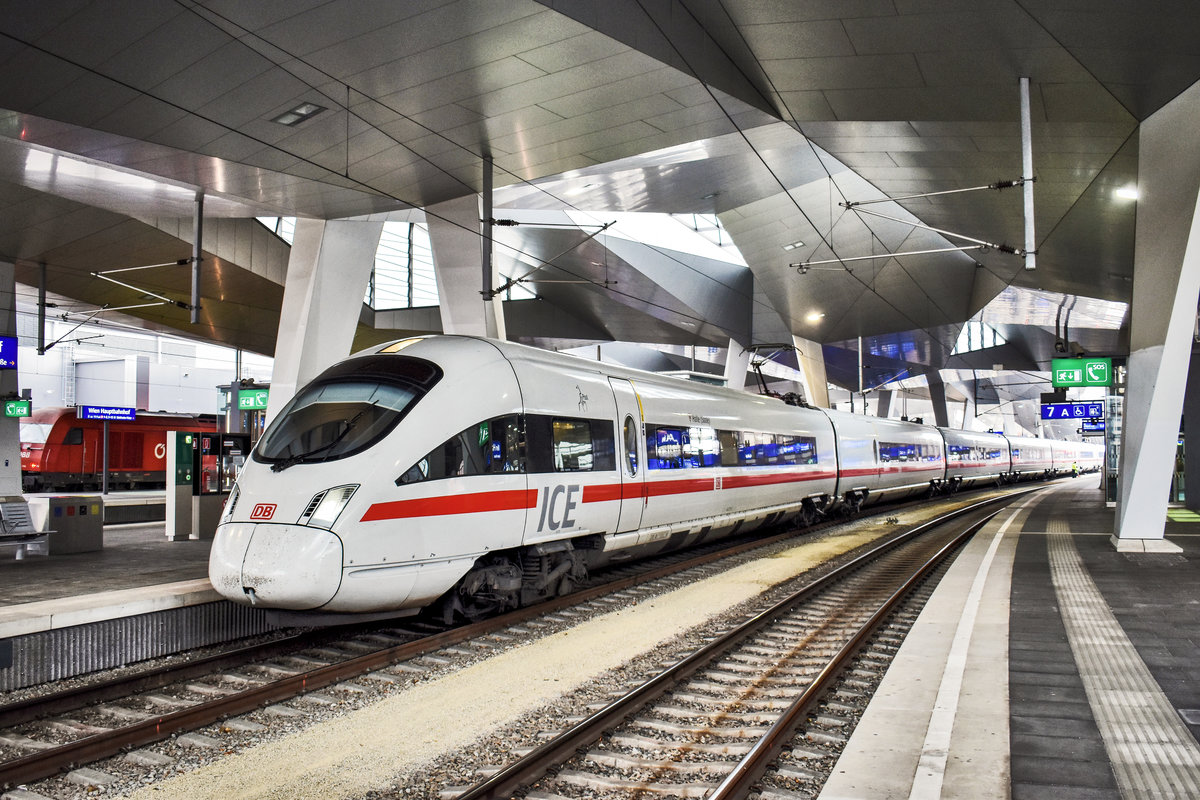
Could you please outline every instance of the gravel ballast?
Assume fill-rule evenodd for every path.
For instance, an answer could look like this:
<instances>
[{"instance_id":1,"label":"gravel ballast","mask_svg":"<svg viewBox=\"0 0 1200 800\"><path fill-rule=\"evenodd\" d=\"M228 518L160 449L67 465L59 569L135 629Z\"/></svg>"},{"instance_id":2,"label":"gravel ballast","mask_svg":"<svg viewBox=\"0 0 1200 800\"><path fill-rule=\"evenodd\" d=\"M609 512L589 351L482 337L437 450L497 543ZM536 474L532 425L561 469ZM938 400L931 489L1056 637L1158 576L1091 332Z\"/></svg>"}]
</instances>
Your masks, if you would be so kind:
<instances>
[{"instance_id":1,"label":"gravel ballast","mask_svg":"<svg viewBox=\"0 0 1200 800\"><path fill-rule=\"evenodd\" d=\"M443 755L468 748L472 742L584 686L603 674L782 582L878 536L878 529L835 535L803 543L768 559L759 559L630 608L607 613L560 632L505 651L455 673L415 685L380 702L136 791L131 797L146 800L248 797L263 798L344 798L360 796Z\"/></svg>"}]
</instances>

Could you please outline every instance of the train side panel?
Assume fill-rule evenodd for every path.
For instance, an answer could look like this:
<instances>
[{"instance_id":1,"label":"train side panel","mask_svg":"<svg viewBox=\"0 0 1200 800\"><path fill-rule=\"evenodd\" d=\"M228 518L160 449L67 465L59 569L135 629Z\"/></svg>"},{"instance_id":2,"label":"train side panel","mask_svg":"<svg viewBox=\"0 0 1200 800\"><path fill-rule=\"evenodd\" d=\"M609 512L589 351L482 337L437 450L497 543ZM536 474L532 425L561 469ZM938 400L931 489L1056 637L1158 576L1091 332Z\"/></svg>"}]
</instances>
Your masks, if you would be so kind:
<instances>
[{"instance_id":1,"label":"train side panel","mask_svg":"<svg viewBox=\"0 0 1200 800\"><path fill-rule=\"evenodd\" d=\"M1010 445L1013 478L1019 480L1037 479L1047 477L1053 474L1054 464L1053 451L1049 440L1029 437L1007 437Z\"/></svg>"},{"instance_id":2,"label":"train side panel","mask_svg":"<svg viewBox=\"0 0 1200 800\"><path fill-rule=\"evenodd\" d=\"M1012 464L1010 446L1006 437L995 434L939 427L945 441L947 466L946 480L951 490L964 486L1002 481L1011 472Z\"/></svg>"},{"instance_id":3,"label":"train side panel","mask_svg":"<svg viewBox=\"0 0 1200 800\"><path fill-rule=\"evenodd\" d=\"M616 529L620 515L620 476L618 472L616 406L613 388L596 363L577 358L558 363L541 358L539 353L516 352L507 355L522 390L526 444L526 465L531 506L524 525L523 544L528 545L609 533Z\"/></svg>"},{"instance_id":4,"label":"train side panel","mask_svg":"<svg viewBox=\"0 0 1200 800\"><path fill-rule=\"evenodd\" d=\"M837 492L842 502L854 507L883 500L909 496L937 489L945 478L946 465L942 438L935 428L902 421L830 411L829 416L837 433L839 474Z\"/></svg>"}]
</instances>

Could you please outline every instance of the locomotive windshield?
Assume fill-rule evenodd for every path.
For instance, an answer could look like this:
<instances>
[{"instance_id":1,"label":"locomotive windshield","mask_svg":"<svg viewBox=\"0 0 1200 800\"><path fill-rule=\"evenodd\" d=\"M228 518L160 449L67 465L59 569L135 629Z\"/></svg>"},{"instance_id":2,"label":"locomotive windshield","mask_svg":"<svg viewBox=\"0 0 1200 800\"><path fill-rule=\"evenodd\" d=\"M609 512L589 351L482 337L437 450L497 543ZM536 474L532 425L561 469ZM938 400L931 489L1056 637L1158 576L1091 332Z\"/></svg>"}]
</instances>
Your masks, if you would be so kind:
<instances>
[{"instance_id":1,"label":"locomotive windshield","mask_svg":"<svg viewBox=\"0 0 1200 800\"><path fill-rule=\"evenodd\" d=\"M31 444L45 444L51 431L52 425L43 423L28 423L22 422L20 425L20 439L22 443Z\"/></svg>"},{"instance_id":2,"label":"locomotive windshield","mask_svg":"<svg viewBox=\"0 0 1200 800\"><path fill-rule=\"evenodd\" d=\"M339 459L367 448L390 432L411 407L440 376L440 370L424 362L391 356L349 360L333 367L296 395L268 428L254 451L254 459L271 464L275 472L300 463L317 463Z\"/></svg>"}]
</instances>

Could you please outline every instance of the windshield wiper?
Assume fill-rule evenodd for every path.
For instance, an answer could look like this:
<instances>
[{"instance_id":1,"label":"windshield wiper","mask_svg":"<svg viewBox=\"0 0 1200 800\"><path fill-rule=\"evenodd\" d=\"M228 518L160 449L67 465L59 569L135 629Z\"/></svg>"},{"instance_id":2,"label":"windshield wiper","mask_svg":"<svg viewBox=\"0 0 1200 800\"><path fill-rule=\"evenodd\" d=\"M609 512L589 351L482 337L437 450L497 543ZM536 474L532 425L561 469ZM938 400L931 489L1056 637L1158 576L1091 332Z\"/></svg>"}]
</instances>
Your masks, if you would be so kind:
<instances>
[{"instance_id":1,"label":"windshield wiper","mask_svg":"<svg viewBox=\"0 0 1200 800\"><path fill-rule=\"evenodd\" d=\"M327 451L339 444L350 432L365 412L365 409L360 411L353 417L345 423L345 427L331 442L309 451L292 455L271 465L271 471L280 472L298 463L303 460Z\"/></svg>"}]
</instances>

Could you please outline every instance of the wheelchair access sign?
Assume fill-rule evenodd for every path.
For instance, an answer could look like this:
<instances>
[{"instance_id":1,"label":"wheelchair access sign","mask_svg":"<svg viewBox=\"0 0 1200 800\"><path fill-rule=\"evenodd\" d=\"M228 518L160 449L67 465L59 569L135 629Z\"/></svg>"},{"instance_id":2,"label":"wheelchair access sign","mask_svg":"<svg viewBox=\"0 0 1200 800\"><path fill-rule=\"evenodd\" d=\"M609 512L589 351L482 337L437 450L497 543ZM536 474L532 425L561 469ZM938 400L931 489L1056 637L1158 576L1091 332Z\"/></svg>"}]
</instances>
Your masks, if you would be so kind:
<instances>
[{"instance_id":1,"label":"wheelchair access sign","mask_svg":"<svg viewBox=\"0 0 1200 800\"><path fill-rule=\"evenodd\" d=\"M1052 385L1056 387L1101 386L1109 386L1112 382L1112 358L1102 358L1052 359Z\"/></svg>"}]
</instances>

